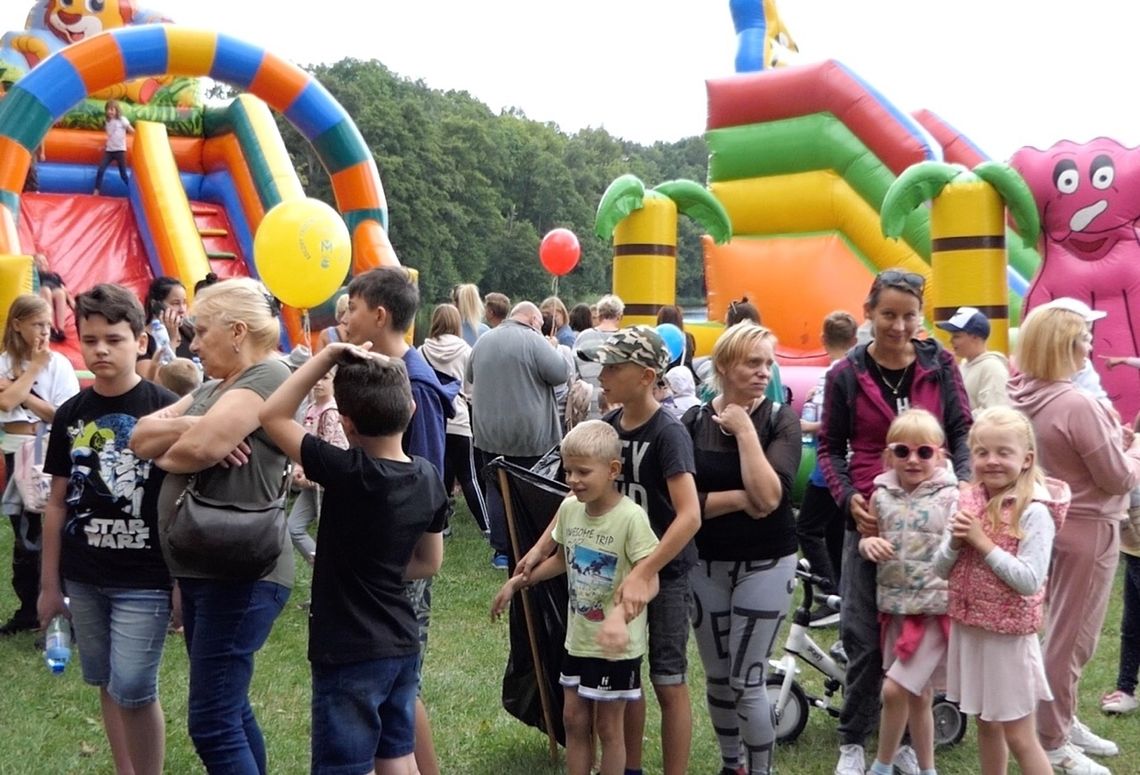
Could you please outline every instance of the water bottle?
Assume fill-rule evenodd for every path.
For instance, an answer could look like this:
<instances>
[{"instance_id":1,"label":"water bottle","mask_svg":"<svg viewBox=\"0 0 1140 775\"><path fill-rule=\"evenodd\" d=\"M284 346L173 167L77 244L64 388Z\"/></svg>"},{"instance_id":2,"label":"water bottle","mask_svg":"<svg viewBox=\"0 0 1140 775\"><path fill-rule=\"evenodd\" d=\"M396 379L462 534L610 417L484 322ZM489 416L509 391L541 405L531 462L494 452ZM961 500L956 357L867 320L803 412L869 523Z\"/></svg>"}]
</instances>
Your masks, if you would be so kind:
<instances>
[{"instance_id":1,"label":"water bottle","mask_svg":"<svg viewBox=\"0 0 1140 775\"><path fill-rule=\"evenodd\" d=\"M809 422L818 422L820 406L812 401L806 401L803 406L802 415L803 420ZM813 433L804 432L802 435L802 444L810 444L814 443L815 437Z\"/></svg>"},{"instance_id":2,"label":"water bottle","mask_svg":"<svg viewBox=\"0 0 1140 775\"><path fill-rule=\"evenodd\" d=\"M155 344L155 353L154 357L156 361L160 366L170 362L175 358L175 354L171 348L169 335L165 327L161 321L156 318L149 323L149 332Z\"/></svg>"},{"instance_id":3,"label":"water bottle","mask_svg":"<svg viewBox=\"0 0 1140 775\"><path fill-rule=\"evenodd\" d=\"M70 623L64 615L60 614L52 619L46 630L45 641L44 659L48 667L53 674L58 675L63 673L69 661L71 653L71 632Z\"/></svg>"}]
</instances>

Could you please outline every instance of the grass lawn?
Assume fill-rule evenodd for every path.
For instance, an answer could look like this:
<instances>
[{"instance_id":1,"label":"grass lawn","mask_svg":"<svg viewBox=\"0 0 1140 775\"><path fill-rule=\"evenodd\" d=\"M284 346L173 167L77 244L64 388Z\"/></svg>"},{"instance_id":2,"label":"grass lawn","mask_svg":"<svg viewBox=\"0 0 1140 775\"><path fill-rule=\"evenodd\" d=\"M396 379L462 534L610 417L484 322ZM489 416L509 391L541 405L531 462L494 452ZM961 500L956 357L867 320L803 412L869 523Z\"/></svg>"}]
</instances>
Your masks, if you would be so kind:
<instances>
[{"instance_id":1,"label":"grass lawn","mask_svg":"<svg viewBox=\"0 0 1140 775\"><path fill-rule=\"evenodd\" d=\"M455 519L455 535L448 540L445 564L434 585L434 612L423 693L432 716L443 772L449 775L540 775L562 772L562 763L548 760L546 736L508 716L499 706L500 682L507 651L507 624L489 622L488 604L505 575L490 568L488 548L464 510ZM76 658L61 677L50 676L28 633L0 640L0 775L35 773L111 773L113 769L100 723L97 691L83 684ZM298 580L291 599L258 658L251 696L266 738L272 773L308 772L309 734L309 670L306 658L307 616L297 605L309 598L309 569L298 564ZM1116 672L1120 608L1119 578L1098 652L1084 674L1079 715L1098 732L1119 742L1123 755L1105 763L1118 775L1140 772L1140 728L1135 717L1107 718L1098 711L1099 695L1112 687ZM167 718L167 771L174 774L203 772L185 730L187 663L180 636L169 636L159 687ZM776 764L782 775L831 775L836 759L835 721L818 711L798 743L778 750ZM690 772L711 775L719 771L719 755L704 706L702 670L690 641L694 735ZM938 769L944 775L973 773L978 771L973 724L961 745L938 753ZM645 767L648 774L661 772L656 705L651 700ZM15 607L6 571L0 595L0 616L6 617ZM6 526L0 530L0 561L7 568L13 534ZM820 641L829 644L836 636L835 629L822 631ZM803 676L818 691L817 681Z\"/></svg>"}]
</instances>

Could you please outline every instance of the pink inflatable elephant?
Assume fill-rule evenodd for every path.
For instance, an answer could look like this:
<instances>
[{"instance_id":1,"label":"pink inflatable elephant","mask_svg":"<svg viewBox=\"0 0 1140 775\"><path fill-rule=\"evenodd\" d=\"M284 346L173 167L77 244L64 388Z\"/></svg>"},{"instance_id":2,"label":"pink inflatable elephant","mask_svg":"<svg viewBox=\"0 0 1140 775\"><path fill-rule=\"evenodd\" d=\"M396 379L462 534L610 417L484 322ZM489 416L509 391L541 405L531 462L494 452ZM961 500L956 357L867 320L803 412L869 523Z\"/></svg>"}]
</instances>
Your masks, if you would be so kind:
<instances>
[{"instance_id":1,"label":"pink inflatable elephant","mask_svg":"<svg viewBox=\"0 0 1140 775\"><path fill-rule=\"evenodd\" d=\"M1019 149L1010 162L1031 188L1042 219L1042 264L1028 291L1025 311L1059 296L1079 298L1093 308L1109 313L1094 325L1093 359L1107 393L1126 422L1131 423L1140 408L1140 371L1123 365L1108 371L1101 356L1140 356L1140 239L1136 230L1140 215L1140 149L1124 147L1113 139L1099 138L1083 145L1063 140L1045 151L1030 147Z\"/></svg>"}]
</instances>

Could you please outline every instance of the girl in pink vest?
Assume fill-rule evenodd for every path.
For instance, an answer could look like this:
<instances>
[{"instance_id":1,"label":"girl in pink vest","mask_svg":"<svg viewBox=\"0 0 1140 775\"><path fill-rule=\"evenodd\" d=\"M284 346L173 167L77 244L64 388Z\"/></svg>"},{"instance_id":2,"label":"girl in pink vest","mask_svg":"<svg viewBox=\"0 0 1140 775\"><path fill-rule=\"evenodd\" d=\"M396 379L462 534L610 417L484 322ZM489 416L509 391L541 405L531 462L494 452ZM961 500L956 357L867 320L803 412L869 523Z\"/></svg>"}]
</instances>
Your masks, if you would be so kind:
<instances>
[{"instance_id":1,"label":"girl in pink vest","mask_svg":"<svg viewBox=\"0 0 1140 775\"><path fill-rule=\"evenodd\" d=\"M979 751L982 775L1006 773L1010 750L1025 775L1048 775L1054 771L1036 733L1035 710L1038 702L1052 700L1037 634L1042 625L1044 590L1054 536L1063 521L1071 496L1067 483L1046 478L1036 462L1037 452L1032 425L1023 414L1006 406L986 409L975 418L969 437L975 483L960 494L959 510L953 517L935 559L935 571L949 582L950 639L947 657L947 697L958 702L962 711L977 717Z\"/></svg>"},{"instance_id":2,"label":"girl in pink vest","mask_svg":"<svg viewBox=\"0 0 1140 775\"><path fill-rule=\"evenodd\" d=\"M908 725L921 775L934 775L934 722L932 712L933 689L943 684L947 639L947 583L933 572L932 562L945 530L958 506L958 481L947 465L943 451L945 436L936 416L923 409L910 409L902 413L889 425L883 458L886 471L875 479L869 507L878 527L878 535L861 538L858 552L866 559L877 564L877 602L881 631L883 660L882 705L877 756L869 771L870 775L892 775L894 759Z\"/></svg>"}]
</instances>

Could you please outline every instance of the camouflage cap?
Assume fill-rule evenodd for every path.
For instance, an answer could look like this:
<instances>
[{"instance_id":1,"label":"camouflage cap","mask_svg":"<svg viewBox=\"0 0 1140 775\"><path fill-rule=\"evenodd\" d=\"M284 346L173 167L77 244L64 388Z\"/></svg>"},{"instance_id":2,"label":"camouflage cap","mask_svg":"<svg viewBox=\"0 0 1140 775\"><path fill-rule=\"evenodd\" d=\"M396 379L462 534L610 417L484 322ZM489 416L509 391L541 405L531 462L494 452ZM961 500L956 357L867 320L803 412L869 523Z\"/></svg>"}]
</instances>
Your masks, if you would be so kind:
<instances>
[{"instance_id":1,"label":"camouflage cap","mask_svg":"<svg viewBox=\"0 0 1140 775\"><path fill-rule=\"evenodd\" d=\"M638 325L621 329L610 336L601 344L582 348L577 351L579 359L605 364L634 363L654 370L660 375L668 369L671 359L667 348L661 337L651 326Z\"/></svg>"}]
</instances>

